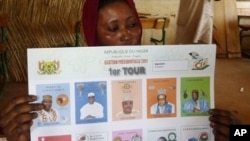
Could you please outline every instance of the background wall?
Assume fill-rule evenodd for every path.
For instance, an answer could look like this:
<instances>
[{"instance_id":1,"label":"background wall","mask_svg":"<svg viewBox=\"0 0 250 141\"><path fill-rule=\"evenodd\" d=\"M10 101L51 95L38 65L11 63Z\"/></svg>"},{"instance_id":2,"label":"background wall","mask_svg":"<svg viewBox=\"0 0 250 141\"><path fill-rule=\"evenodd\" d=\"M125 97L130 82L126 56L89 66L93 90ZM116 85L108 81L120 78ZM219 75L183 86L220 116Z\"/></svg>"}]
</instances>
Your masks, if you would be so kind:
<instances>
[{"instance_id":1,"label":"background wall","mask_svg":"<svg viewBox=\"0 0 250 141\"><path fill-rule=\"evenodd\" d=\"M242 19L238 22L241 24L250 25L250 0L238 0L237 2L237 6L238 10L241 10L239 11L241 14L245 14L249 16L247 17L240 18ZM244 52L248 52L246 53L250 55L250 30L245 32L244 31L244 35L248 35L247 36L243 38L241 45L242 50L244 50Z\"/></svg>"},{"instance_id":2,"label":"background wall","mask_svg":"<svg viewBox=\"0 0 250 141\"><path fill-rule=\"evenodd\" d=\"M239 40L239 32L237 18L236 0L221 0L214 3L214 28L215 26L214 35L214 43L217 44L217 56L225 58L241 58L241 52ZM180 0L135 0L136 6L139 13L145 13L150 14L153 16L165 16L170 18L169 27L165 30L167 31L166 40L166 44L174 44L176 35L176 23L177 19ZM142 40L144 44L150 44L150 37L160 36L161 32L148 29L145 29Z\"/></svg>"},{"instance_id":3,"label":"background wall","mask_svg":"<svg viewBox=\"0 0 250 141\"><path fill-rule=\"evenodd\" d=\"M75 22L81 19L82 7L84 0L0 0L0 11L6 13L8 18L7 37L7 46L8 52L7 54L8 60L9 76L10 80L16 81L18 82L27 81L27 52L27 48L54 47L74 46L75 40Z\"/></svg>"},{"instance_id":4,"label":"background wall","mask_svg":"<svg viewBox=\"0 0 250 141\"><path fill-rule=\"evenodd\" d=\"M153 16L165 16L170 18L170 21L169 26L166 30L166 44L174 44L175 39L176 27L176 21L178 13L179 5L179 0L135 0L135 2L137 9L139 13L147 13L152 15ZM153 31L149 29L146 29L145 31L144 29L143 44L150 44L149 38L152 36L156 37L162 32L158 31Z\"/></svg>"}]
</instances>

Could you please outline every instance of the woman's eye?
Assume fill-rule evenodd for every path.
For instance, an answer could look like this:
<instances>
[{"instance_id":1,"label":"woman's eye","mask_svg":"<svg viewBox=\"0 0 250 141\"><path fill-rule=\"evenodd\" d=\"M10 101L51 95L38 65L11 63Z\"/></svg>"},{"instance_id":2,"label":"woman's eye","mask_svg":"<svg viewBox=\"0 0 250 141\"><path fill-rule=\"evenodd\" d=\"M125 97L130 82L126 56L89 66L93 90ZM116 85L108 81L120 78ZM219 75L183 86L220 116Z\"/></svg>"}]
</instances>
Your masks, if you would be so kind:
<instances>
[{"instance_id":1,"label":"woman's eye","mask_svg":"<svg viewBox=\"0 0 250 141\"><path fill-rule=\"evenodd\" d=\"M134 28L137 24L136 23L132 23L127 26L130 28Z\"/></svg>"},{"instance_id":2,"label":"woman's eye","mask_svg":"<svg viewBox=\"0 0 250 141\"><path fill-rule=\"evenodd\" d=\"M117 27L113 27L108 29L110 32L114 32L118 31L119 28Z\"/></svg>"}]
</instances>

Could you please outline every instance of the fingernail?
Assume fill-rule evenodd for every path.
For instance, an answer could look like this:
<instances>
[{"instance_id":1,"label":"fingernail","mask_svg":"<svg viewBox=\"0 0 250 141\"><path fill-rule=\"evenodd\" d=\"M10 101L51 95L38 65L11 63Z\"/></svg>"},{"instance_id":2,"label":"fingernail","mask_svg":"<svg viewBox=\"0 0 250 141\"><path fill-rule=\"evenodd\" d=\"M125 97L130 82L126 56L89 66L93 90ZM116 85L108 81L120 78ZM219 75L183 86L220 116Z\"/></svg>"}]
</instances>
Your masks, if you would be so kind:
<instances>
[{"instance_id":1,"label":"fingernail","mask_svg":"<svg viewBox=\"0 0 250 141\"><path fill-rule=\"evenodd\" d=\"M212 114L213 112L214 111L210 109L208 112L208 113Z\"/></svg>"},{"instance_id":2,"label":"fingernail","mask_svg":"<svg viewBox=\"0 0 250 141\"><path fill-rule=\"evenodd\" d=\"M17 134L21 134L22 133L22 129L21 128L17 128L16 131Z\"/></svg>"},{"instance_id":3,"label":"fingernail","mask_svg":"<svg viewBox=\"0 0 250 141\"><path fill-rule=\"evenodd\" d=\"M214 127L214 122L212 122L211 121L210 126Z\"/></svg>"},{"instance_id":4,"label":"fingernail","mask_svg":"<svg viewBox=\"0 0 250 141\"><path fill-rule=\"evenodd\" d=\"M38 116L37 112L36 114L35 112L33 115L33 118L37 118Z\"/></svg>"},{"instance_id":5,"label":"fingernail","mask_svg":"<svg viewBox=\"0 0 250 141\"><path fill-rule=\"evenodd\" d=\"M33 95L32 98L33 100L37 100L37 96Z\"/></svg>"},{"instance_id":6,"label":"fingernail","mask_svg":"<svg viewBox=\"0 0 250 141\"><path fill-rule=\"evenodd\" d=\"M43 109L44 107L41 103L38 107L39 109Z\"/></svg>"},{"instance_id":7,"label":"fingernail","mask_svg":"<svg viewBox=\"0 0 250 141\"><path fill-rule=\"evenodd\" d=\"M210 116L209 119L210 121L213 120L213 117Z\"/></svg>"},{"instance_id":8,"label":"fingernail","mask_svg":"<svg viewBox=\"0 0 250 141\"><path fill-rule=\"evenodd\" d=\"M37 96L33 95L29 95L29 98L33 101L37 100Z\"/></svg>"}]
</instances>

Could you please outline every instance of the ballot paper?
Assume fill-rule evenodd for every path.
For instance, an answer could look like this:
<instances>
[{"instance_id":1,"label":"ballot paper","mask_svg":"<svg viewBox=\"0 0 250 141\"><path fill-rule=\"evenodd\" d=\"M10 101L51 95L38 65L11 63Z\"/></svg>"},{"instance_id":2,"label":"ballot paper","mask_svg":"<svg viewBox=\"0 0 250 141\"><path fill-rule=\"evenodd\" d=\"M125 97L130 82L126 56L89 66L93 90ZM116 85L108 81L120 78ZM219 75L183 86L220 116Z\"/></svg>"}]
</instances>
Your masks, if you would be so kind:
<instances>
[{"instance_id":1,"label":"ballot paper","mask_svg":"<svg viewBox=\"0 0 250 141\"><path fill-rule=\"evenodd\" d=\"M70 47L48 48L28 48L28 78L29 94L35 94L38 98L37 103L43 103L45 107L42 111L36 111L39 116L35 119L31 128L31 141L56 141L60 140L67 141L156 141L160 138L170 141L201 141L213 141L214 137L210 127L208 117L209 117L208 110L214 107L214 77L216 54L216 45L158 45L107 47Z\"/></svg>"}]
</instances>

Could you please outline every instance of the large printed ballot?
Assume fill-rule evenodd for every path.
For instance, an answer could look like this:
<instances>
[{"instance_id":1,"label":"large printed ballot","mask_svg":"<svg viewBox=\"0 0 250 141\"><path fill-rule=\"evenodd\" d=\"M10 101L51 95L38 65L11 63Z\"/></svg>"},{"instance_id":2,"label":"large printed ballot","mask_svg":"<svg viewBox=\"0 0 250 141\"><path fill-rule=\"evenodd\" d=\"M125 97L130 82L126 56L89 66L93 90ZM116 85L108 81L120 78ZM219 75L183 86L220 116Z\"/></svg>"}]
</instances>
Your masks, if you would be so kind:
<instances>
[{"instance_id":1,"label":"large printed ballot","mask_svg":"<svg viewBox=\"0 0 250 141\"><path fill-rule=\"evenodd\" d=\"M216 49L216 45L176 45L152 46L100 47L35 48L37 49L28 49L28 77L29 93L39 96L37 102L44 104L45 108L37 112L39 116L35 119L31 129L31 140L36 141L143 141L189 141L214 141L214 137L211 129L209 125L208 114L208 110L214 107L214 77Z\"/></svg>"}]
</instances>

